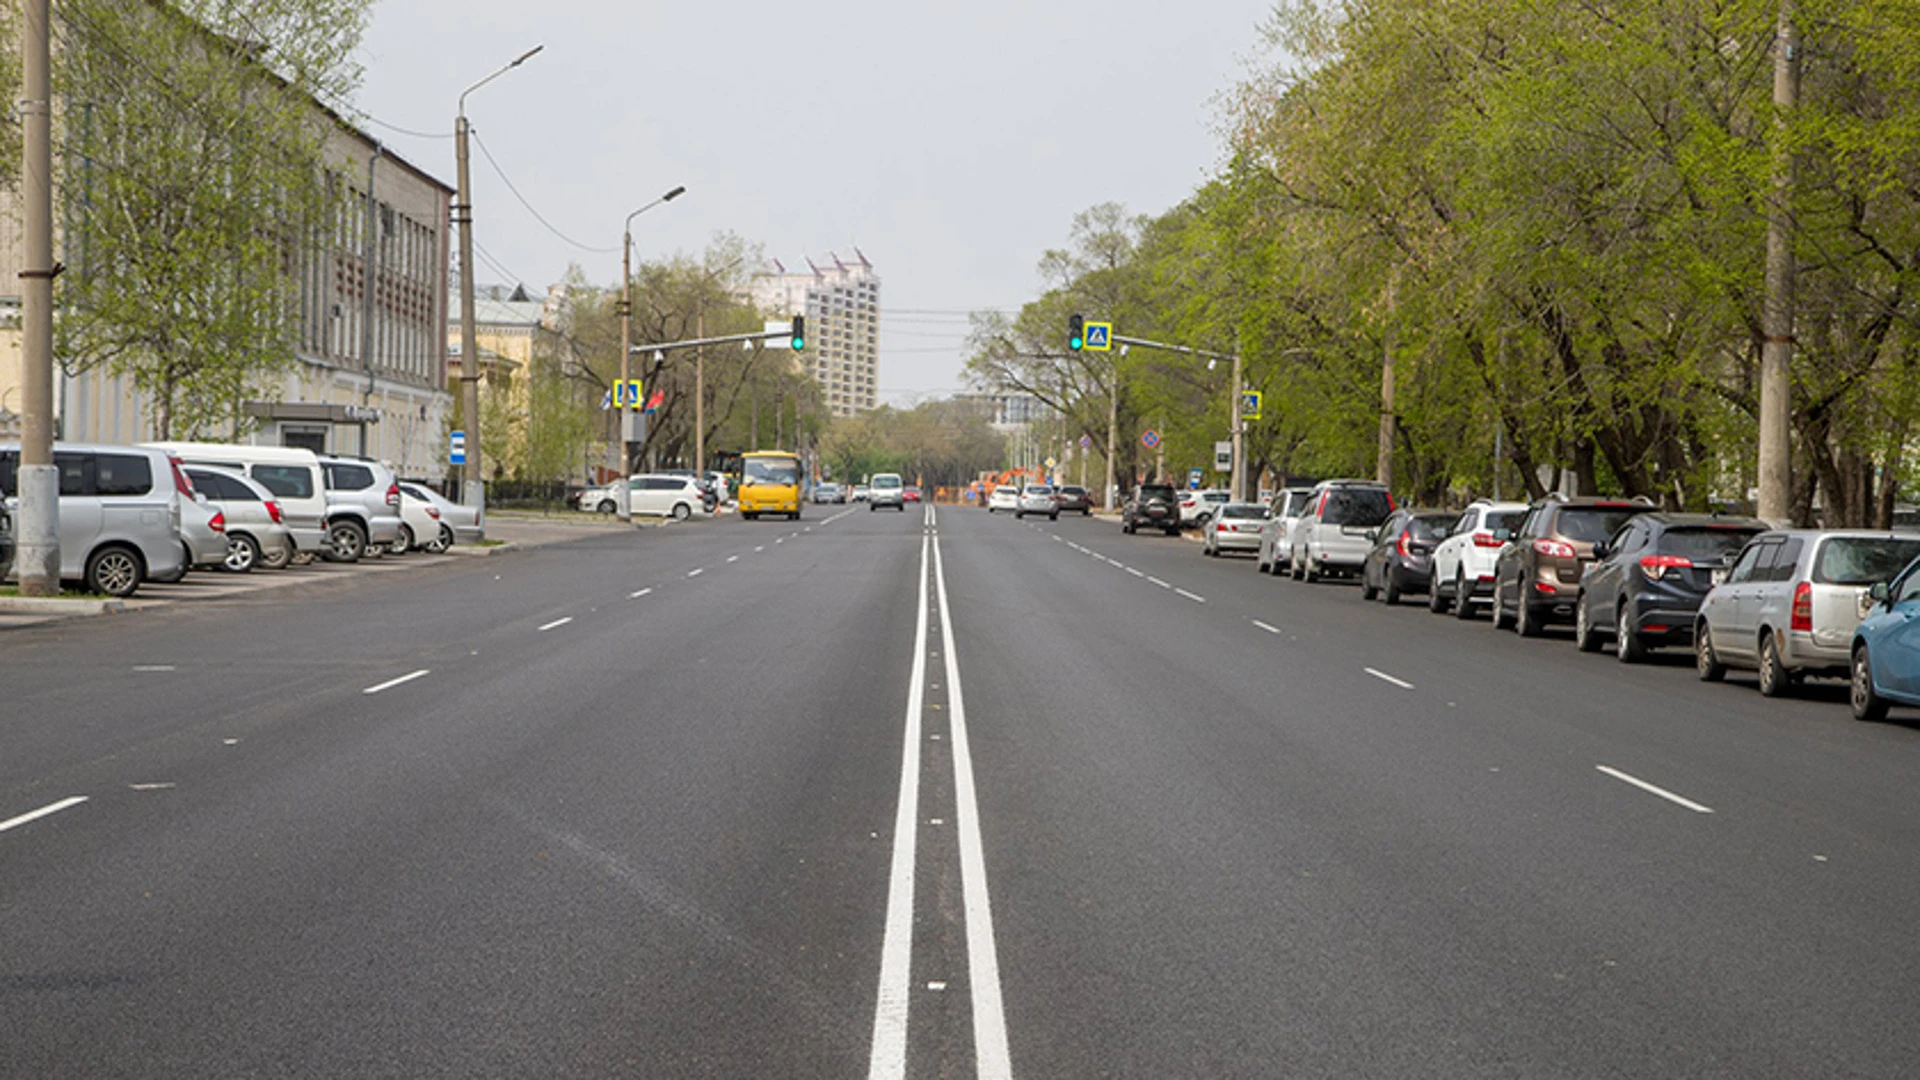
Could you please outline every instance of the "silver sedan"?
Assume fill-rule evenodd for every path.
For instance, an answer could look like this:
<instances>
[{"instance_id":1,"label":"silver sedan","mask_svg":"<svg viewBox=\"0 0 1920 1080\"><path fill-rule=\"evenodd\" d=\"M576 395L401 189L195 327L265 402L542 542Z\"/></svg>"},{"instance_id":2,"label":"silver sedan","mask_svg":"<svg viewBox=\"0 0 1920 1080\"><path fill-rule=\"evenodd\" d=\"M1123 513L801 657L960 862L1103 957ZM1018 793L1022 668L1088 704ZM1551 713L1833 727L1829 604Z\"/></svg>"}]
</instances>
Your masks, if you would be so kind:
<instances>
[{"instance_id":1,"label":"silver sedan","mask_svg":"<svg viewBox=\"0 0 1920 1080\"><path fill-rule=\"evenodd\" d=\"M1261 530L1268 517L1268 507L1257 503L1227 503L1215 507L1210 518L1203 523L1203 553L1210 556L1218 556L1226 551L1249 551L1259 553L1261 545Z\"/></svg>"}]
</instances>

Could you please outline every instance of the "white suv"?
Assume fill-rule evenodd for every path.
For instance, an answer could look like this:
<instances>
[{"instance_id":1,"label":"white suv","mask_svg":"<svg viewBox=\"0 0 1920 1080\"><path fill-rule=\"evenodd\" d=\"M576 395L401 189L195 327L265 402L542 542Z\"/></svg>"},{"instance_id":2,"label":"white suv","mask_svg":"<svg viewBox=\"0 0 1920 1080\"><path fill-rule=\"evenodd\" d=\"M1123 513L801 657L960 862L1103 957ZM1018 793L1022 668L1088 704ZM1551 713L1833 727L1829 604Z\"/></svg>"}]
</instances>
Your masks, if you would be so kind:
<instances>
[{"instance_id":1,"label":"white suv","mask_svg":"<svg viewBox=\"0 0 1920 1080\"><path fill-rule=\"evenodd\" d=\"M1483 499L1470 503L1432 555L1432 583L1429 593L1429 609L1436 613L1445 612L1451 606L1459 619L1471 618L1473 603L1491 601L1495 564L1504 542L1495 538L1496 530L1515 530L1528 510L1528 504L1516 502L1496 502Z\"/></svg>"},{"instance_id":2,"label":"white suv","mask_svg":"<svg viewBox=\"0 0 1920 1080\"><path fill-rule=\"evenodd\" d=\"M1333 574L1357 575L1374 545L1372 534L1392 513L1396 506L1387 488L1374 481L1338 480L1320 482L1313 490L1310 505L1293 527L1292 578L1312 582Z\"/></svg>"}]
</instances>

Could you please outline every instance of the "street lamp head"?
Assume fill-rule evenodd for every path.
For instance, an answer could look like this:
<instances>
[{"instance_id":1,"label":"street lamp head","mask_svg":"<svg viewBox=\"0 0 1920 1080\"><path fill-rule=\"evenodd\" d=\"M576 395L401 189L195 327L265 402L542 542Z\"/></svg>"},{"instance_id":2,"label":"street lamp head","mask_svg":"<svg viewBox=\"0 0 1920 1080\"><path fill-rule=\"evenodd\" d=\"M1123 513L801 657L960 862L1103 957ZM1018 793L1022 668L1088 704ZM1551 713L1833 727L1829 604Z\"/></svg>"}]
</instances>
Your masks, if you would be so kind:
<instances>
[{"instance_id":1,"label":"street lamp head","mask_svg":"<svg viewBox=\"0 0 1920 1080\"><path fill-rule=\"evenodd\" d=\"M674 188L661 197L663 202L669 202L685 193L686 187L682 185Z\"/></svg>"},{"instance_id":2,"label":"street lamp head","mask_svg":"<svg viewBox=\"0 0 1920 1080\"><path fill-rule=\"evenodd\" d=\"M515 68L543 50L544 44L535 46L514 60L509 66Z\"/></svg>"}]
</instances>

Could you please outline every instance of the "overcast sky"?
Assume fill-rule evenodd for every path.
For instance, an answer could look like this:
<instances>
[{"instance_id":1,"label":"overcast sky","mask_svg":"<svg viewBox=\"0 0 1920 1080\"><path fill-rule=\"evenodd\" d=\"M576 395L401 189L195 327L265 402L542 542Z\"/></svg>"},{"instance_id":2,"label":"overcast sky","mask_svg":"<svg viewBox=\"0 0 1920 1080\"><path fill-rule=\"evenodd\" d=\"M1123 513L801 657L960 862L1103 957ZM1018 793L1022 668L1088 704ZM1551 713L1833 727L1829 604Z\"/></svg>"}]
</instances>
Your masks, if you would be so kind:
<instances>
[{"instance_id":1,"label":"overcast sky","mask_svg":"<svg viewBox=\"0 0 1920 1080\"><path fill-rule=\"evenodd\" d=\"M882 278L881 400L897 404L959 388L965 311L1019 305L1037 295L1039 255L1064 243L1073 214L1107 200L1147 214L1171 208L1204 181L1222 157L1218 96L1231 89L1257 54L1270 0L934 0L713 0L658 4L613 0L382 0L363 45L366 80L357 104L377 121L366 126L400 154L451 185L455 176L451 131L460 91L536 44L541 54L469 96L466 111L478 141L552 230L528 213L476 145L471 156L481 283L513 280L541 290L578 262L592 281L616 284L625 215L677 184L688 194L634 219L636 259L701 251L715 232L733 230L791 267L861 248Z\"/></svg>"}]
</instances>

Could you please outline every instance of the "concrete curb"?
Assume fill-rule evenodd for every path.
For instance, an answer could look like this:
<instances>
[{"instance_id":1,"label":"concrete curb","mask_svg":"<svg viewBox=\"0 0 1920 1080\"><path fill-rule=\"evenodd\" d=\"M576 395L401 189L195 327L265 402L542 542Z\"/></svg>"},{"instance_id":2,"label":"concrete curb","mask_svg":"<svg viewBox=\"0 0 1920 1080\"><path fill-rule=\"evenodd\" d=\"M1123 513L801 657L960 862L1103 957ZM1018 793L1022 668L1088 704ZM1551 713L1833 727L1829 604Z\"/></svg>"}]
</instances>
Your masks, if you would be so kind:
<instances>
[{"instance_id":1,"label":"concrete curb","mask_svg":"<svg viewBox=\"0 0 1920 1080\"><path fill-rule=\"evenodd\" d=\"M522 545L513 541L507 541L499 544L483 546L475 545L455 545L447 549L444 554L466 557L489 557L520 550Z\"/></svg>"},{"instance_id":2,"label":"concrete curb","mask_svg":"<svg viewBox=\"0 0 1920 1080\"><path fill-rule=\"evenodd\" d=\"M128 610L126 603L118 599L0 597L0 614L79 617L121 613Z\"/></svg>"}]
</instances>

